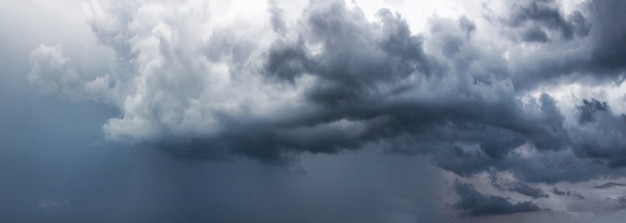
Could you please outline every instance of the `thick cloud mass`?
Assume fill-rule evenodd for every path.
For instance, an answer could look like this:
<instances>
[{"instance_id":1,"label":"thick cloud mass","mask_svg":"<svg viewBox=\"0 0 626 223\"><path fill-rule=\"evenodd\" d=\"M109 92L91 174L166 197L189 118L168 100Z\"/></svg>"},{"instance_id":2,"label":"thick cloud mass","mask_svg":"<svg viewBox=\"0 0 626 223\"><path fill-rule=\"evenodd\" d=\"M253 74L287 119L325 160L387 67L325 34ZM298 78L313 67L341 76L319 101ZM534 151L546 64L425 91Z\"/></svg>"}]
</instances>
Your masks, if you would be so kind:
<instances>
[{"instance_id":1,"label":"thick cloud mass","mask_svg":"<svg viewBox=\"0 0 626 223\"><path fill-rule=\"evenodd\" d=\"M539 42L546 42L550 40L547 35L546 31L555 31L560 34L560 37L565 40L571 40L574 36L581 37L585 37L588 35L591 25L587 22L585 17L578 11L574 11L566 17L559 9L556 1L531 1L526 5L524 0L522 4L515 4L513 12L508 24L513 27L521 27L528 26L522 35L522 41Z\"/></svg>"},{"instance_id":2,"label":"thick cloud mass","mask_svg":"<svg viewBox=\"0 0 626 223\"><path fill-rule=\"evenodd\" d=\"M626 64L626 26L612 21L624 21L625 3L615 0L585 2L566 12L557 1L524 1L506 5L505 14L485 14L485 17L430 18L428 29L421 33L414 32L403 15L383 8L370 18L356 4L338 0L311 0L303 10L289 11L278 1L271 1L249 15L230 11L229 5L214 5L201 1L163 1L141 2L97 1L85 6L91 29L99 42L113 52L113 59L107 70L85 70L78 67L64 54L62 46L41 45L30 54L31 71L27 78L44 92L75 100L94 100L115 106L121 114L104 122L103 129L109 140L139 143L154 146L182 159L220 159L234 154L257 158L269 162L280 161L299 153L334 153L371 146L387 151L430 156L435 164L463 178L487 171L511 173L522 182L496 185L499 189L515 192L536 199L549 197L543 191L523 183L577 182L607 176L622 176L619 167L626 165L626 117L623 110L611 110L615 102L582 96L573 102L562 101L542 89L575 83L584 87L621 82ZM481 194L470 185L458 184L454 187L461 198L454 206L467 216L498 214L541 210L532 202L511 203L506 198ZM566 194L555 189L553 194Z\"/></svg>"},{"instance_id":3,"label":"thick cloud mass","mask_svg":"<svg viewBox=\"0 0 626 223\"><path fill-rule=\"evenodd\" d=\"M455 189L460 198L458 202L454 204L454 208L460 210L462 215L467 216L476 216L495 215L510 214L520 212L529 212L542 210L537 205L529 201L516 203L512 203L508 200L506 198L493 195L488 195L482 194L475 189L472 185L463 183L455 182Z\"/></svg>"},{"instance_id":4,"label":"thick cloud mass","mask_svg":"<svg viewBox=\"0 0 626 223\"><path fill-rule=\"evenodd\" d=\"M527 196L533 198L547 198L550 196L545 193L541 189L533 187L527 184L519 182L512 182L501 179L496 176L491 176L492 185L496 188L502 190L510 191L519 193Z\"/></svg>"}]
</instances>

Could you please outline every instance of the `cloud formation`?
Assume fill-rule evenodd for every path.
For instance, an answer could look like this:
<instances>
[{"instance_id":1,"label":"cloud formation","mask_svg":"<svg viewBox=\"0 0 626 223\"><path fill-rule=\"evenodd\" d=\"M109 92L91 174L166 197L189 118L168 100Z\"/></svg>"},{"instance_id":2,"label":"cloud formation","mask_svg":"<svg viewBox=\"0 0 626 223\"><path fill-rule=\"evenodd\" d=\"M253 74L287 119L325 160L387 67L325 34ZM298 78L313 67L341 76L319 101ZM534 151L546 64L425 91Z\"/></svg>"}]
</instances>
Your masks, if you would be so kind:
<instances>
[{"instance_id":1,"label":"cloud formation","mask_svg":"<svg viewBox=\"0 0 626 223\"><path fill-rule=\"evenodd\" d=\"M549 0L550 1L523 1L519 4L514 4L510 17L505 22L510 26L516 28L523 29L521 36L521 41L536 42L546 42L551 41L547 34L551 31L558 33L561 39L568 41L575 37L586 37L589 33L591 25L581 13L578 9L566 16L561 12L557 2Z\"/></svg>"},{"instance_id":2,"label":"cloud formation","mask_svg":"<svg viewBox=\"0 0 626 223\"><path fill-rule=\"evenodd\" d=\"M462 216L470 217L477 216L499 215L526 212L540 211L541 209L535 204L529 201L516 203L512 203L506 198L493 195L486 195L479 192L470 184L455 182L455 191L461 198L452 206L460 211Z\"/></svg>"},{"instance_id":3,"label":"cloud formation","mask_svg":"<svg viewBox=\"0 0 626 223\"><path fill-rule=\"evenodd\" d=\"M585 87L622 81L626 63L625 26L609 22L623 20L626 5L619 1L589 1L568 12L556 1L526 1L506 5L506 14L485 17L431 18L424 33L414 32L404 16L385 7L369 18L356 4L338 0L312 0L302 10L288 11L279 0L258 5L261 9L248 15L231 10L230 5L211 4L203 1L164 1L142 2L98 1L84 5L91 29L99 42L112 51L115 58L107 70L84 71L76 67L71 58L64 55L62 46L41 45L30 55L31 71L27 78L44 92L75 100L94 100L115 106L121 114L104 122L103 129L109 140L149 144L182 159L218 159L233 155L243 155L270 162L280 161L300 153L333 153L373 146L387 151L431 156L434 163L462 178L486 171L509 172L522 182L498 186L502 189L539 199L549 195L524 183L578 182L605 176L621 176L619 168L625 165L626 117L621 110L612 110L613 101L584 97L570 105L541 90L545 87L579 82ZM503 197L482 194L469 185L459 184L454 187L462 199L454 205L466 216L488 215L541 210L532 202L511 203Z\"/></svg>"}]
</instances>

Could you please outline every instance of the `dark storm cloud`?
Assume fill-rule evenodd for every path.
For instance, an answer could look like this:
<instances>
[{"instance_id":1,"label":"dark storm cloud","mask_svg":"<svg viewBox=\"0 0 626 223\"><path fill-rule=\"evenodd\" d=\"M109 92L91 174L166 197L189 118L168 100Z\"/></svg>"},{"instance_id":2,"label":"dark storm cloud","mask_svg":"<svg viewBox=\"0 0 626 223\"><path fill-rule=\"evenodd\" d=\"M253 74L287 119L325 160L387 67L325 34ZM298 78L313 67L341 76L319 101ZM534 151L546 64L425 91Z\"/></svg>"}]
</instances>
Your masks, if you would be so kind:
<instances>
[{"instance_id":1,"label":"dark storm cloud","mask_svg":"<svg viewBox=\"0 0 626 223\"><path fill-rule=\"evenodd\" d=\"M548 198L549 196L540 189L539 188L535 188L523 183L515 183L510 189L510 191L516 192L533 198Z\"/></svg>"},{"instance_id":2,"label":"dark storm cloud","mask_svg":"<svg viewBox=\"0 0 626 223\"><path fill-rule=\"evenodd\" d=\"M217 24L211 22L221 16L205 12L205 1L141 3L110 2L110 9L95 8L89 23L97 41L115 57L109 69L87 71L59 46L40 45L30 55L29 81L45 93L107 103L120 113L111 111L103 128L108 139L135 143L138 147L157 148L178 159L147 157L143 164L150 166L126 176L131 163L122 151L114 155L120 169L99 167L87 168L81 163L69 165L78 172L65 181L43 164L35 173L56 191L26 197L45 210L67 209L96 210L100 201L106 210L121 209L120 219L138 213L153 221L167 221L179 217L241 222L256 221L391 222L386 220L432 221L432 205L415 203L433 198L421 194L426 177L405 177L422 169L409 160L379 158L361 160L365 165L351 170L345 152L373 147L386 152L421 155L460 178L480 174L511 173L513 182L491 182L501 192L518 194L533 201L524 201L483 193L470 184L456 182L453 187L460 199L452 205L463 216L483 216L542 211L537 203L558 195L584 199L580 194L555 188L550 195L532 183L580 182L601 177L621 177L626 163L626 116L611 109L613 103L588 98L573 106L573 114L565 111L564 103L541 91L540 87L575 82L583 86L607 83L623 73L626 63L626 27L623 23L625 4L619 1L591 1L580 6L580 11L564 12L557 1L526 1L512 5L512 13L489 25L475 17L431 18L424 33L415 33L401 14L381 8L371 20L355 5L341 0L311 1L302 12L293 13L271 2L262 20ZM311 164L298 166L297 174L283 173L272 175L274 166L249 164L257 160L288 165L300 162L299 157L326 157ZM216 164L224 170L206 178L206 172L191 167L204 164L198 160L235 160L237 164ZM5 134L8 141L35 134L16 127L18 133ZM118 201L105 203L125 191L130 198L117 209ZM18 178L34 185L17 192L24 194L40 182L25 175ZM74 188L83 196L64 202ZM0 175L17 174L22 171L1 168ZM65 131L44 129L52 139ZM86 186L90 189L62 186L53 182ZM2 165L19 163L2 157ZM245 171L235 170L239 164L250 166ZM25 123L1 120L15 127ZM609 184L596 187L602 189L621 185ZM77 183L87 175L90 183ZM13 199L24 196L0 194ZM7 184L18 189L21 182ZM54 164L68 163L59 158ZM107 185L110 180L122 185ZM623 205L625 198L615 200Z\"/></svg>"},{"instance_id":3,"label":"dark storm cloud","mask_svg":"<svg viewBox=\"0 0 626 223\"><path fill-rule=\"evenodd\" d=\"M198 137L162 143L181 158L203 159L233 154L246 155L270 162L276 162L301 152L330 153L359 149L368 144L379 144L396 152L431 155L436 164L461 176L469 176L490 169L513 172L521 180L535 182L582 181L607 172L602 161L596 163L583 159L587 157L603 158L586 154L594 149L584 147L598 137L581 142L581 138L572 138L573 130L565 127L564 118L552 97L545 93L529 105L523 105L509 89L514 89L505 79L466 76L459 69L469 65L463 52L472 47L471 35L478 28L465 16L456 21L434 20L431 24L434 35L442 37L442 54L451 61L444 61L423 51L424 37L412 33L400 15L384 9L377 13L377 21L369 22L358 8L348 8L343 1L311 2L302 15L301 32L295 39L281 38L275 41L268 50L262 72L268 80L281 81L297 86L305 75L319 78L306 92L306 99L313 105L312 109L289 115L282 119L270 121L258 120L251 122L222 114L221 119L229 128L212 137ZM539 21L542 26L558 26L568 22L557 9L531 6L520 11L519 22ZM575 155L557 152L528 159L516 156L512 151L526 143L541 154L547 151L561 151L570 147L579 148ZM518 183L506 189L536 198L548 196L542 192ZM415 98L404 97L407 93L424 87L424 85L442 85L427 96ZM506 69L490 68L503 78L508 76ZM580 118L585 119L593 109L589 107ZM442 81L452 77L457 83ZM450 95L467 95L464 97L447 97ZM612 167L617 161L609 161Z\"/></svg>"},{"instance_id":4,"label":"dark storm cloud","mask_svg":"<svg viewBox=\"0 0 626 223\"><path fill-rule=\"evenodd\" d=\"M308 50L302 50L307 47L301 40L287 48L281 47L270 50L268 72L272 75L279 76L288 80L305 72L320 78L322 83L319 87L310 91L309 96L313 102L330 106L345 102L358 101L369 93L376 93L379 84L394 83L407 77L412 74L430 75L436 72L436 65L432 64L422 51L422 41L420 37L412 34L406 22L397 14L385 9L381 10L376 14L381 24L371 24L360 9L347 9L344 1L332 1L325 4L312 4L303 17L306 24L305 32L310 33L305 37L310 44L321 44L322 52L312 57L307 55ZM291 70L291 76L285 74L284 69ZM283 70L277 68L276 63L280 63Z\"/></svg>"},{"instance_id":5,"label":"dark storm cloud","mask_svg":"<svg viewBox=\"0 0 626 223\"><path fill-rule=\"evenodd\" d=\"M610 202L610 206L609 210L614 210L612 211L619 210L624 210L626 207L626 196L621 196L617 197L607 197L604 199Z\"/></svg>"},{"instance_id":6,"label":"dark storm cloud","mask_svg":"<svg viewBox=\"0 0 626 223\"><path fill-rule=\"evenodd\" d=\"M578 107L579 111L580 112L578 121L582 124L590 122L595 122L596 120L594 116L594 113L599 112L606 112L608 108L607 102L601 102L594 99L590 100L592 101L584 100L583 101L583 105Z\"/></svg>"},{"instance_id":7,"label":"dark storm cloud","mask_svg":"<svg viewBox=\"0 0 626 223\"><path fill-rule=\"evenodd\" d=\"M534 203L529 201L524 202L512 203L507 198L486 194L482 194L475 189L472 185L456 181L454 187L456 192L461 198L452 206L459 211L462 216L471 217L482 216L497 215L510 214L524 212L529 212L539 211L543 210Z\"/></svg>"},{"instance_id":8,"label":"dark storm cloud","mask_svg":"<svg viewBox=\"0 0 626 223\"><path fill-rule=\"evenodd\" d=\"M516 104L501 102L491 104L478 100L458 100L453 103L441 103L437 97L424 101L407 101L393 102L393 93L412 87L400 85L397 89L390 90L391 95L376 91L380 85L393 83L412 74L434 79L433 75L439 75L445 68L434 69L430 67L442 67L423 53L420 38L411 34L406 23L399 17L386 10L379 11L378 15L381 20L383 33L379 40L374 38L372 27L365 20L361 12L348 10L343 3L339 1L324 7L310 10L307 19L313 32L313 42L322 41L323 50L316 59L310 56L301 35L296 44L275 43L269 55L268 71L270 75L282 77L291 82L295 76L309 72L324 79L320 85L310 91L310 100L321 105L329 119L367 120L374 118L383 118L386 123L385 131L371 130L373 138L386 137L406 133L438 143L463 141L479 143L482 150L494 158L500 158L513 148L522 144L525 139L532 139L540 149L558 149L559 145L553 138L559 138L561 118L548 96L542 98L542 111L546 112L546 117L536 121L538 125L546 125L550 127L540 127L527 122L531 118L519 111ZM461 18L459 24L461 31L468 35L476 28L467 18ZM449 40L443 54L450 56L458 50L458 43L454 44ZM499 120L490 120L486 117L505 116ZM368 140L356 138L353 140Z\"/></svg>"},{"instance_id":9,"label":"dark storm cloud","mask_svg":"<svg viewBox=\"0 0 626 223\"><path fill-rule=\"evenodd\" d=\"M300 37L296 42L287 42L283 40L274 42L270 50L267 61L266 68L267 72L272 76L289 81L293 83L296 78L302 75L306 72L312 71L315 65L302 37Z\"/></svg>"},{"instance_id":10,"label":"dark storm cloud","mask_svg":"<svg viewBox=\"0 0 626 223\"><path fill-rule=\"evenodd\" d=\"M552 189L552 193L559 196L567 196L583 200L586 198L580 194L574 192L568 191L559 190L559 189L555 187Z\"/></svg>"},{"instance_id":11,"label":"dark storm cloud","mask_svg":"<svg viewBox=\"0 0 626 223\"><path fill-rule=\"evenodd\" d=\"M579 120L584 128L582 128L574 133L574 149L579 156L589 157L607 162L610 167L621 167L626 165L626 161L624 149L626 146L626 114L616 115L611 113L609 106L606 102L600 102L596 100L588 101L584 100L582 105L578 107L579 111Z\"/></svg>"},{"instance_id":12,"label":"dark storm cloud","mask_svg":"<svg viewBox=\"0 0 626 223\"><path fill-rule=\"evenodd\" d=\"M543 43L545 47L556 50L574 47L577 49L570 52L563 51L556 56L548 52L540 52L527 61L517 61L523 64L513 77L516 87L521 90L533 88L540 84L577 81L583 79L591 83L599 83L619 77L626 66L626 46L623 41L626 37L626 25L614 21L622 21L626 18L623 12L626 8L626 4L621 1L608 0L610 1L590 1L582 4L581 11L574 11L565 16L556 1L533 1L529 3L516 3L513 7L513 12L510 18L505 20L512 30L506 31L526 41ZM559 32L560 39L552 38L551 32ZM578 42L570 47L560 48L566 46L569 42Z\"/></svg>"},{"instance_id":13,"label":"dark storm cloud","mask_svg":"<svg viewBox=\"0 0 626 223\"><path fill-rule=\"evenodd\" d=\"M502 36L485 35L475 21L465 16L456 19L432 17L424 34L414 33L401 14L382 8L371 21L360 8L340 0L310 1L295 21L287 22L288 12L271 3L262 24L271 32L257 37L241 27L218 26L205 39L195 32L207 28L202 16L174 15L164 21L145 19L160 16L160 11L138 10L138 6L116 3L113 12L90 23L99 41L116 52L117 58L131 58L95 80L83 80L59 47L39 47L31 56L31 81L38 86L60 94L88 91L85 95L109 102L121 110L121 115L108 121L103 127L107 136L115 140L129 139L157 147L181 159L220 159L234 155L250 156L268 162L280 162L302 153L337 153L375 145L387 151L428 156L442 168L464 177L491 170L512 172L521 182L539 182L582 181L615 173L609 168L624 166L624 117L610 113L607 104L586 100L579 106L578 123L566 123L565 115L554 98L547 94L525 98L527 92L572 74L594 76L586 73L603 63L618 64L621 52L619 24L613 34L602 34L597 30L608 29L607 20L620 18L612 8L622 6L611 1L589 4L589 9L564 15L556 1L536 1L516 4L501 30L524 34L524 39L542 43L534 52L517 52L517 41L506 39L500 44L490 44ZM521 184L506 188L531 197L543 197L542 193ZM580 52L591 51L606 47L590 59ZM201 2L194 2L184 8L201 8ZM604 46L605 39L615 44L614 48ZM579 48L570 45L592 42Z\"/></svg>"},{"instance_id":14,"label":"dark storm cloud","mask_svg":"<svg viewBox=\"0 0 626 223\"><path fill-rule=\"evenodd\" d=\"M525 41L532 42L545 42L549 41L549 39L546 33L541 29L537 27L531 27L524 31L522 35L522 39Z\"/></svg>"},{"instance_id":15,"label":"dark storm cloud","mask_svg":"<svg viewBox=\"0 0 626 223\"><path fill-rule=\"evenodd\" d=\"M590 17L593 24L591 37L593 41L591 44L593 45L591 64L591 66L601 74L614 74L613 70L623 70L626 66L626 34L626 24L622 22L616 22L626 20L626 14L623 13L626 8L626 2L617 0L610 0L606 1L593 1L589 3Z\"/></svg>"},{"instance_id":16,"label":"dark storm cloud","mask_svg":"<svg viewBox=\"0 0 626 223\"><path fill-rule=\"evenodd\" d=\"M610 182L600 185L594 186L594 188L599 189L603 189L617 187L626 187L626 184L623 183Z\"/></svg>"},{"instance_id":17,"label":"dark storm cloud","mask_svg":"<svg viewBox=\"0 0 626 223\"><path fill-rule=\"evenodd\" d=\"M562 39L567 40L571 40L574 36L581 37L585 37L588 35L591 25L586 22L586 20L579 11L575 11L571 14L567 16L564 16L558 7L557 2L552 0L542 1L531 1L530 3L514 4L512 14L508 21L508 25L515 27L523 27L530 23L532 27L526 31L522 36L523 40L528 41L534 41L545 42L549 40L543 28L559 32Z\"/></svg>"},{"instance_id":18,"label":"dark storm cloud","mask_svg":"<svg viewBox=\"0 0 626 223\"><path fill-rule=\"evenodd\" d=\"M480 172L490 167L499 166L505 170L510 163L506 159L509 152L526 141L532 141L539 150L557 150L567 143L560 123L562 118L551 108L553 101L545 95L539 111L544 112L537 117L527 116L513 104L508 105L500 103L491 104L472 100L468 101L460 100L452 104L442 104L438 102L404 102L390 103L371 99L364 105L358 104L354 105L346 103L308 116L304 114L281 123L255 124L232 122L230 130L213 138L200 138L190 142L191 149L190 154L198 155L216 153L223 150L226 155L230 151L264 159L277 159L286 154L301 151L334 153L347 149L357 149L367 143L385 139L393 140L395 136L409 135L412 143L416 143L412 153L435 155L435 161L444 168L462 175L469 175ZM456 146L455 142L478 145L479 151L468 152ZM489 120L495 116L500 116L500 119Z\"/></svg>"},{"instance_id":19,"label":"dark storm cloud","mask_svg":"<svg viewBox=\"0 0 626 223\"><path fill-rule=\"evenodd\" d=\"M567 129L563 127L561 121L553 121L554 127L549 127L550 131L566 131L560 135L535 138L535 148L554 148L554 151L538 151L537 157L525 158L507 152L507 148L514 148L520 144L513 144L508 147L504 144L495 147L494 151L502 153L498 156L490 155L489 149L485 145L465 147L453 146L442 144L424 145L428 148L437 148L432 150L423 149L433 156L433 161L438 165L461 176L470 176L474 174L493 169L503 171L510 171L519 179L526 182L540 182L553 183L563 181L579 182L594 178L598 176L616 176L620 174L610 168L619 167L623 140L623 119L609 114L604 114L610 121L603 122L605 126L589 125L581 129ZM513 189L529 192L521 186ZM566 148L575 148L573 153ZM421 148L419 143L415 143L416 147ZM603 134L600 132L607 132L602 136L594 134ZM557 114L555 120L561 120ZM453 137L449 136L445 138L453 140ZM525 193L530 196L536 193ZM455 130L462 129L456 126ZM491 132L492 136L497 135Z\"/></svg>"},{"instance_id":20,"label":"dark storm cloud","mask_svg":"<svg viewBox=\"0 0 626 223\"><path fill-rule=\"evenodd\" d=\"M502 190L508 191L515 192L528 196L534 199L541 198L547 198L550 196L539 188L536 188L524 183L515 181L509 182L511 181L506 181L494 175L491 176L492 185L496 188Z\"/></svg>"}]
</instances>

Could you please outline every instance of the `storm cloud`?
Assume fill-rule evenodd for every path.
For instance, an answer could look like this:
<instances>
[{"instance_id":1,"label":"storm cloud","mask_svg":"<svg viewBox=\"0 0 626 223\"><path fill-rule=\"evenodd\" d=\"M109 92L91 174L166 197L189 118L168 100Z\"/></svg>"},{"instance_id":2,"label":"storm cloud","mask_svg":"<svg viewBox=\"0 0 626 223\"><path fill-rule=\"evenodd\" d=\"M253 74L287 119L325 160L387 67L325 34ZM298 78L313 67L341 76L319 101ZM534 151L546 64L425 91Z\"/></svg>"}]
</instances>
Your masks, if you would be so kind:
<instances>
[{"instance_id":1,"label":"storm cloud","mask_svg":"<svg viewBox=\"0 0 626 223\"><path fill-rule=\"evenodd\" d=\"M482 16L430 17L424 30L415 31L408 16L387 8L381 8L370 16L357 3L340 0L312 0L296 11L281 1L269 1L260 9L239 13L228 5L211 4L203 1L165 1L143 2L96 1L83 5L92 34L111 56L104 69L91 69L66 53L63 45L41 44L30 53L28 81L43 93L75 101L91 101L115 108L120 113L101 124L106 140L156 149L184 161L239 159L243 156L267 163L294 163L301 154L336 154L372 148L384 152L428 157L435 165L459 178L468 178L483 173L511 173L519 182L493 183L498 189L523 195L533 200L551 198L548 194L530 184L578 183L605 177L624 177L622 168L626 163L626 113L622 83L626 61L626 25L615 21L624 21L625 4L620 1L586 1L566 7L556 0L504 2L501 10L495 12L487 2L482 8ZM498 215L546 210L533 201L515 201L495 195L484 194L471 185L455 181L454 190L461 198L452 206L464 216ZM591 94L572 90L574 85L583 89L614 87L620 95L608 97L605 92ZM555 188L552 193L559 196L571 195ZM56 201L43 200L44 206L55 206Z\"/></svg>"},{"instance_id":2,"label":"storm cloud","mask_svg":"<svg viewBox=\"0 0 626 223\"><path fill-rule=\"evenodd\" d=\"M469 217L476 216L499 215L516 213L537 211L541 210L537 205L529 201L516 203L511 203L510 201L503 197L482 194L475 189L472 185L458 182L455 182L455 189L460 198L453 206L461 212L461 215Z\"/></svg>"}]
</instances>

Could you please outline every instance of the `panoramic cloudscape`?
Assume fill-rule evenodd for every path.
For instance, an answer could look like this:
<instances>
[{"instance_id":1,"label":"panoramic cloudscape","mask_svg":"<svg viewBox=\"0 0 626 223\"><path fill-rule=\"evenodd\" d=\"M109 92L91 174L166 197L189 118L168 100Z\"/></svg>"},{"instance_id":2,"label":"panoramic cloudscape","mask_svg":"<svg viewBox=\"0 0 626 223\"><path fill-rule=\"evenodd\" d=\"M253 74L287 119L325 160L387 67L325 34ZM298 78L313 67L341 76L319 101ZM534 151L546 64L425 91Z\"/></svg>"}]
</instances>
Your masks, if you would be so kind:
<instances>
[{"instance_id":1,"label":"panoramic cloudscape","mask_svg":"<svg viewBox=\"0 0 626 223\"><path fill-rule=\"evenodd\" d=\"M66 222L80 222L90 219L121 222L189 221L234 222L585 222L594 219L616 223L626 215L626 89L626 2L617 0L429 1L377 0L158 1L72 0L58 2L9 0L0 3L1 52L0 83L1 127L0 176L7 184L0 186L0 214L25 221L56 219Z\"/></svg>"}]
</instances>

